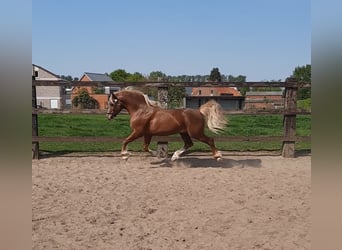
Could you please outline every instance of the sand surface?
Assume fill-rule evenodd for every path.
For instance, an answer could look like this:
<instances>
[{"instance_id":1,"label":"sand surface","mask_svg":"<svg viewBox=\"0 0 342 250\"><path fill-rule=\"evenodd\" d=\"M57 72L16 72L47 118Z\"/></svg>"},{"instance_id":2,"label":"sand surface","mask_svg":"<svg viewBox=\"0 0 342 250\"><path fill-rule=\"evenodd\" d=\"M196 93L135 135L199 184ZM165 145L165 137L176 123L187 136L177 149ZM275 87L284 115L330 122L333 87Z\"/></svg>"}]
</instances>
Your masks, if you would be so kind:
<instances>
[{"instance_id":1,"label":"sand surface","mask_svg":"<svg viewBox=\"0 0 342 250\"><path fill-rule=\"evenodd\" d=\"M309 249L311 245L310 229L311 225L311 156L305 156L289 159L278 156L269 156L251 155L247 156L229 155L221 162L217 162L208 155L187 155L176 162L162 161L144 154L137 154L125 161L114 155L68 155L32 160L32 249L261 249Z\"/></svg>"}]
</instances>

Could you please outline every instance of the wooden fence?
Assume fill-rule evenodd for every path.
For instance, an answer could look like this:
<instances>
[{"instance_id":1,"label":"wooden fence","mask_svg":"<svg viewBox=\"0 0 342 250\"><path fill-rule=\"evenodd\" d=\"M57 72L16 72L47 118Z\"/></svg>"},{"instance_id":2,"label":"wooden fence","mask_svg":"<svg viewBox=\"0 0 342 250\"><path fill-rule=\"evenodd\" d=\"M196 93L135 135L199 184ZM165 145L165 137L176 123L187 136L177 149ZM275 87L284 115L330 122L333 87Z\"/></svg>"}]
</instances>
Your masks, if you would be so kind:
<instances>
[{"instance_id":1,"label":"wooden fence","mask_svg":"<svg viewBox=\"0 0 342 250\"><path fill-rule=\"evenodd\" d=\"M56 109L37 109L36 92L36 86L84 86L103 87L107 86L120 87L136 86L143 87L154 87L158 88L158 100L165 108L167 105L167 92L169 86L178 87L251 87L255 88L260 87L285 87L284 95L285 101L283 110L249 111L225 111L226 114L232 114L236 115L241 114L256 114L260 115L269 114L283 114L283 136L258 136L248 137L244 136L216 137L215 141L278 141L282 141L282 157L295 157L295 143L301 141L308 141L312 138L309 136L296 136L296 116L299 114L309 114L312 112L302 111L297 109L297 95L299 87L306 88L311 86L306 83L299 83L293 78L287 78L285 82L219 82L147 82L103 82L55 81L46 81L36 80L33 76L32 83L32 159L39 159L39 142L95 142L122 142L123 138L113 137L43 137L38 135L38 113L69 114L75 113L88 114L103 114L107 111L101 110L92 110ZM163 158L167 157L167 142L176 141L180 141L181 138L161 136L157 136L152 139L158 142L157 145L158 156Z\"/></svg>"}]
</instances>

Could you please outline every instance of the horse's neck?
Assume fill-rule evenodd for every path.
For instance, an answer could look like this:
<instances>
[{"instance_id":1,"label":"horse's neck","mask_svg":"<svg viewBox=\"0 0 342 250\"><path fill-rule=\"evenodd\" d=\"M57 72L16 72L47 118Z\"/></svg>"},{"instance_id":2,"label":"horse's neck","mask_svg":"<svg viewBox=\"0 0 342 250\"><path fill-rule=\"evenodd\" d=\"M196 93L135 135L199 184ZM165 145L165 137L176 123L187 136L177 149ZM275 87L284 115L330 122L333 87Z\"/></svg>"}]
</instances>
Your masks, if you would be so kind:
<instances>
[{"instance_id":1,"label":"horse's neck","mask_svg":"<svg viewBox=\"0 0 342 250\"><path fill-rule=\"evenodd\" d=\"M131 116L139 115L143 113L150 113L153 108L147 103L148 99L145 98L147 97L142 96L133 95L129 96L126 96L125 101L127 104L126 108L128 112Z\"/></svg>"},{"instance_id":2,"label":"horse's neck","mask_svg":"<svg viewBox=\"0 0 342 250\"><path fill-rule=\"evenodd\" d=\"M127 109L128 113L132 116L138 113L140 113L140 111L148 109L148 107L146 103L133 103L135 104L128 105L126 109Z\"/></svg>"},{"instance_id":3,"label":"horse's neck","mask_svg":"<svg viewBox=\"0 0 342 250\"><path fill-rule=\"evenodd\" d=\"M147 105L145 105L146 107L145 107L142 105L134 104L136 105L130 105L126 108L128 112L131 116L136 114L137 113L142 109L143 109L147 108Z\"/></svg>"}]
</instances>

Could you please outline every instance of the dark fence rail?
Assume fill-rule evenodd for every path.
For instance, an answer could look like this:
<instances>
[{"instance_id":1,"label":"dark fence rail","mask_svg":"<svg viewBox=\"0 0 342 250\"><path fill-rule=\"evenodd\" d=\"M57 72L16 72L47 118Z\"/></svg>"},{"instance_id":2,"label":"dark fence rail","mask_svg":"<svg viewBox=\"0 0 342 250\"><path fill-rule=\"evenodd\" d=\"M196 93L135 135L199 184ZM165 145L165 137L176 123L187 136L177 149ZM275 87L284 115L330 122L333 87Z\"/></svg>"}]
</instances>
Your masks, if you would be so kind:
<instances>
[{"instance_id":1,"label":"dark fence rail","mask_svg":"<svg viewBox=\"0 0 342 250\"><path fill-rule=\"evenodd\" d=\"M311 114L311 112L310 111L300 110L293 111L279 110L249 110L245 111L239 110L224 110L223 113L227 115L265 115L270 114L274 115L278 114L287 115L302 115ZM75 109L43 109L33 108L32 110L32 114L106 114L106 110L94 109L81 109L83 110ZM128 114L124 111L121 111L121 114Z\"/></svg>"},{"instance_id":2,"label":"dark fence rail","mask_svg":"<svg viewBox=\"0 0 342 250\"><path fill-rule=\"evenodd\" d=\"M306 82L297 82L291 78L287 78L292 79L284 82L194 82L171 82L173 81L165 82L155 81L133 82L115 82L105 81L107 82L99 81L86 81L82 82L78 81L66 81L62 80L56 81L36 80L32 80L32 86L90 86L103 87L107 86L120 87L127 87L131 86L136 87L142 86L149 87L208 87L292 87L311 88L310 83Z\"/></svg>"},{"instance_id":3,"label":"dark fence rail","mask_svg":"<svg viewBox=\"0 0 342 250\"><path fill-rule=\"evenodd\" d=\"M35 80L33 76L32 85L32 156L35 160L39 158L39 142L121 142L124 138L112 137L44 137L38 136L38 114L104 114L107 112L103 110L53 109L37 109L36 98L36 86L79 86L112 87L156 87L160 91L167 91L167 87L239 87L284 87L285 108L281 110L226 111L225 114L240 115L250 115L283 114L283 124L284 132L283 136L255 136L251 137L241 136L215 137L215 141L219 141L223 142L230 141L238 142L277 141L282 141L282 157L295 157L295 143L302 141L311 141L311 136L296 136L296 115L311 114L310 112L297 109L297 94L298 88L311 88L310 83L304 82L298 82L292 78L287 78L285 82L192 82L157 82L153 81L139 82L97 82L93 81L89 82L69 81L49 81ZM164 148L166 142L181 141L179 137L169 136L154 136L153 141L161 142Z\"/></svg>"},{"instance_id":4,"label":"dark fence rail","mask_svg":"<svg viewBox=\"0 0 342 250\"><path fill-rule=\"evenodd\" d=\"M255 142L262 141L267 142L272 141L288 141L290 142L295 141L297 142L308 141L312 140L310 136L297 136L293 137L275 136L250 136L252 137L244 136L228 136L224 137L214 137L216 142ZM32 136L32 141L35 142L122 142L123 138L113 137L79 137L75 136L71 137L51 136L47 137L47 136L42 137L36 136ZM152 141L182 142L181 137L166 136L153 136ZM144 141L140 138L135 141Z\"/></svg>"}]
</instances>

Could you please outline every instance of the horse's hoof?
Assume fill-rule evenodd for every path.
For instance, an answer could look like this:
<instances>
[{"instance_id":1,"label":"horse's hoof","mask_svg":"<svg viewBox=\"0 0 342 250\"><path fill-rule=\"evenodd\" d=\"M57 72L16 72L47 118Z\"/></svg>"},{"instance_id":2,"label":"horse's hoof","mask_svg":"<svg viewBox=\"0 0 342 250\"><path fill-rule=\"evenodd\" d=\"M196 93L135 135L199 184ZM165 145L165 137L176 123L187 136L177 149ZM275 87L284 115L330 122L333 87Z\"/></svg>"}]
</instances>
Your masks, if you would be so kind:
<instances>
[{"instance_id":1,"label":"horse's hoof","mask_svg":"<svg viewBox=\"0 0 342 250\"><path fill-rule=\"evenodd\" d=\"M122 159L127 161L130 155L130 153L126 151L122 153L121 154Z\"/></svg>"},{"instance_id":2,"label":"horse's hoof","mask_svg":"<svg viewBox=\"0 0 342 250\"><path fill-rule=\"evenodd\" d=\"M123 157L122 155L122 159L127 161L129 157L128 155L124 155Z\"/></svg>"},{"instance_id":3,"label":"horse's hoof","mask_svg":"<svg viewBox=\"0 0 342 250\"><path fill-rule=\"evenodd\" d=\"M214 154L214 158L218 161L221 161L222 159L222 153L219 151L217 151L215 155Z\"/></svg>"},{"instance_id":4,"label":"horse's hoof","mask_svg":"<svg viewBox=\"0 0 342 250\"><path fill-rule=\"evenodd\" d=\"M180 158L180 156L187 150L183 148L182 149L175 151L171 158L171 161L174 161Z\"/></svg>"},{"instance_id":5,"label":"horse's hoof","mask_svg":"<svg viewBox=\"0 0 342 250\"><path fill-rule=\"evenodd\" d=\"M176 152L172 155L171 160L171 161L175 161L179 159L180 158L180 154L177 152Z\"/></svg>"},{"instance_id":6,"label":"horse's hoof","mask_svg":"<svg viewBox=\"0 0 342 250\"><path fill-rule=\"evenodd\" d=\"M129 157L128 156L132 154L128 151L122 151L120 155L123 157L125 156Z\"/></svg>"},{"instance_id":7,"label":"horse's hoof","mask_svg":"<svg viewBox=\"0 0 342 250\"><path fill-rule=\"evenodd\" d=\"M171 158L171 161L174 161L178 159L180 157L176 154L178 153L174 153Z\"/></svg>"},{"instance_id":8,"label":"horse's hoof","mask_svg":"<svg viewBox=\"0 0 342 250\"><path fill-rule=\"evenodd\" d=\"M173 157L175 156L171 157L171 161L175 161L180 158L178 157Z\"/></svg>"}]
</instances>

